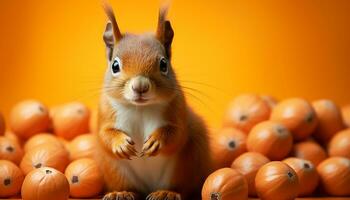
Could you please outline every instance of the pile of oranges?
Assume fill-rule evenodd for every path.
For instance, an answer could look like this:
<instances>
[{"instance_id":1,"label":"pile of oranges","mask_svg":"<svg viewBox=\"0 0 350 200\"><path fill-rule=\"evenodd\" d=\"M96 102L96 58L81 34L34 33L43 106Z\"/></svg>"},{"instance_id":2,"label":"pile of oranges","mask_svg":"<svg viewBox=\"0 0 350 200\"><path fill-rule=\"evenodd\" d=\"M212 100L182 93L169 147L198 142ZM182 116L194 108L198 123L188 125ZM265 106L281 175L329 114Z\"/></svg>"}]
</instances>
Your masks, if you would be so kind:
<instances>
[{"instance_id":1,"label":"pile of oranges","mask_svg":"<svg viewBox=\"0 0 350 200\"><path fill-rule=\"evenodd\" d=\"M211 133L211 143L212 155L216 171L209 175L202 189L202 200L211 200L215 199L226 200L246 200L250 197L258 197L263 200L290 200L297 197L316 196L350 196L350 105L341 109L331 100L321 100L310 102L301 98L295 98L287 99L277 102L273 97L250 94L245 94L236 97L230 104L225 115L222 128Z\"/></svg>"},{"instance_id":2,"label":"pile of oranges","mask_svg":"<svg viewBox=\"0 0 350 200\"><path fill-rule=\"evenodd\" d=\"M91 134L95 128L90 111L84 104L78 102L70 103L51 108L50 110L41 102L34 100L27 100L21 102L14 106L10 114L7 131L5 131L5 125L4 118L0 113L0 198L21 197L25 200L55 200L68 199L68 197L81 198L90 198L98 196L102 191L104 183L102 174L93 158L97 140L94 134Z\"/></svg>"},{"instance_id":3,"label":"pile of oranges","mask_svg":"<svg viewBox=\"0 0 350 200\"><path fill-rule=\"evenodd\" d=\"M215 171L207 177L202 189L202 200L246 200L250 197L258 197L264 200L290 200L297 197L314 196L350 196L350 106L340 108L330 100L320 100L313 102L300 98L287 99L279 102L269 96L262 96L251 94L239 95L230 103L223 121L223 127L210 133L211 156L213 160ZM19 103L12 108L6 130L4 117L0 114L0 198L21 197L25 200L37 200L77 198L93 198L100 195L104 187L103 175L94 159L94 153L97 146L97 140L92 133L96 131L96 115L90 111L86 105L78 102L69 103L48 109L42 102L34 100L27 100Z\"/></svg>"}]
</instances>

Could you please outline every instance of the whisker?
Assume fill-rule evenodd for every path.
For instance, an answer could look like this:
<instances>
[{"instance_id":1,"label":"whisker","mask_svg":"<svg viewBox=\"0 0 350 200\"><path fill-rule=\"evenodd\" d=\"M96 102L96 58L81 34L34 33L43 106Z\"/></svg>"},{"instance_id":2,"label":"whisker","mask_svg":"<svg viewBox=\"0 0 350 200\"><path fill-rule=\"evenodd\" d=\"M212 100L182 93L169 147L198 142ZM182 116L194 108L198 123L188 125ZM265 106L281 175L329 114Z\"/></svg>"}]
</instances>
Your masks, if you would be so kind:
<instances>
[{"instance_id":1,"label":"whisker","mask_svg":"<svg viewBox=\"0 0 350 200\"><path fill-rule=\"evenodd\" d=\"M179 85L172 87L166 87L166 88L180 92L187 96L187 97L196 101L211 111L213 111L213 110L204 100L191 92L194 92L205 97L211 101L213 100L213 98L201 91L195 88L190 87L181 85L179 83ZM94 87L89 89L87 89L88 94L86 94L79 96L74 99L78 100L85 99L98 96L99 95L103 92L108 92L112 91L117 92L122 95L124 92L123 87L119 86L118 83L123 83L123 81L118 81L117 80L116 85L109 86L103 85L98 87ZM166 86L161 86L164 87Z\"/></svg>"},{"instance_id":2,"label":"whisker","mask_svg":"<svg viewBox=\"0 0 350 200\"><path fill-rule=\"evenodd\" d=\"M178 81L183 82L191 83L205 86L220 90L222 90L222 89L217 87L203 82L195 81L181 79L177 79Z\"/></svg>"},{"instance_id":3,"label":"whisker","mask_svg":"<svg viewBox=\"0 0 350 200\"><path fill-rule=\"evenodd\" d=\"M213 98L212 97L197 89L181 85L178 86L181 87L183 89L187 89L197 93L211 100L213 100Z\"/></svg>"},{"instance_id":4,"label":"whisker","mask_svg":"<svg viewBox=\"0 0 350 200\"><path fill-rule=\"evenodd\" d=\"M176 86L174 87L166 87L166 88L174 90L184 94L197 101L207 108L211 111L213 111L213 109L200 98L193 94L188 91L183 90L180 88Z\"/></svg>"},{"instance_id":5,"label":"whisker","mask_svg":"<svg viewBox=\"0 0 350 200\"><path fill-rule=\"evenodd\" d=\"M227 97L229 97L228 92L224 90L221 88L208 84L203 82L195 81L180 79L177 80L183 84L194 84L207 87L213 89L218 92L220 92L220 94L225 95Z\"/></svg>"},{"instance_id":6,"label":"whisker","mask_svg":"<svg viewBox=\"0 0 350 200\"><path fill-rule=\"evenodd\" d=\"M89 89L85 92L88 92L88 94L81 95L73 99L77 100L81 100L87 98L96 97L96 96L101 94L103 92L108 92L112 91L121 93L120 88L116 86L103 86L101 87Z\"/></svg>"}]
</instances>

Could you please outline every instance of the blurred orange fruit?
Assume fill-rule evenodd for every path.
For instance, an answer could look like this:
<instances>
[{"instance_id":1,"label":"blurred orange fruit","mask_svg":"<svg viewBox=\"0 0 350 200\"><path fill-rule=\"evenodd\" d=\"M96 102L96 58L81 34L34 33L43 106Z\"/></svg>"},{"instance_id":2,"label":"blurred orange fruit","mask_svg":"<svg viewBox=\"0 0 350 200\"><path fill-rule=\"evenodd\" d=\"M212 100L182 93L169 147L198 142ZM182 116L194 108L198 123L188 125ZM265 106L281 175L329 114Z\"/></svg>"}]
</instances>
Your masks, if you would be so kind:
<instances>
[{"instance_id":1,"label":"blurred orange fruit","mask_svg":"<svg viewBox=\"0 0 350 200\"><path fill-rule=\"evenodd\" d=\"M350 188L349 190L350 182L350 160L346 158L342 157L331 157L325 160L317 166L317 170L319 174L321 182L323 188L327 193L328 194L334 196L349 196L350 194Z\"/></svg>"},{"instance_id":2,"label":"blurred orange fruit","mask_svg":"<svg viewBox=\"0 0 350 200\"><path fill-rule=\"evenodd\" d=\"M290 167L286 164L282 162L278 161L274 161L266 164L259 169L256 175L255 180L255 185L257 193L261 200L292 200L297 197L299 188L299 181L296 172Z\"/></svg>"},{"instance_id":3,"label":"blurred orange fruit","mask_svg":"<svg viewBox=\"0 0 350 200\"><path fill-rule=\"evenodd\" d=\"M318 120L318 124L315 131L313 135L316 139L325 144L339 131L344 129L345 127L340 109L338 107L333 101L329 100L319 100L312 103L313 107L315 110Z\"/></svg>"},{"instance_id":4,"label":"blurred orange fruit","mask_svg":"<svg viewBox=\"0 0 350 200\"><path fill-rule=\"evenodd\" d=\"M0 136L0 160L8 160L18 165L20 163L23 156L23 151L19 144L16 142L6 137L2 136Z\"/></svg>"},{"instance_id":5,"label":"blurred orange fruit","mask_svg":"<svg viewBox=\"0 0 350 200\"><path fill-rule=\"evenodd\" d=\"M97 140L94 134L84 134L78 136L71 141L68 148L70 153L70 159L73 160L79 159L82 158L94 158L94 153L96 150Z\"/></svg>"},{"instance_id":6,"label":"blurred orange fruit","mask_svg":"<svg viewBox=\"0 0 350 200\"><path fill-rule=\"evenodd\" d=\"M244 177L240 173L233 169L229 168L223 168L214 172L208 176L203 186L202 191L202 200L211 200L215 199L226 200L248 200L248 186L246 181Z\"/></svg>"},{"instance_id":7,"label":"blurred orange fruit","mask_svg":"<svg viewBox=\"0 0 350 200\"><path fill-rule=\"evenodd\" d=\"M61 137L65 139L70 140L79 135L85 133L89 133L89 128L90 112L88 108L84 104L77 102L73 102L61 106L56 109L52 115L53 121L53 127L54 133Z\"/></svg>"},{"instance_id":8,"label":"blurred orange fruit","mask_svg":"<svg viewBox=\"0 0 350 200\"><path fill-rule=\"evenodd\" d=\"M212 135L210 142L211 149L214 166L215 169L217 169L225 167L230 167L231 164L235 158L236 158L243 153L246 152L246 141L247 137L246 134L239 130L234 128L223 128L218 131Z\"/></svg>"},{"instance_id":9,"label":"blurred orange fruit","mask_svg":"<svg viewBox=\"0 0 350 200\"><path fill-rule=\"evenodd\" d=\"M67 200L69 196L69 184L64 174L52 168L48 167L44 167L42 168L36 169L32 171L25 177L21 190L23 200Z\"/></svg>"},{"instance_id":10,"label":"blurred orange fruit","mask_svg":"<svg viewBox=\"0 0 350 200\"><path fill-rule=\"evenodd\" d=\"M291 155L295 157L311 161L315 166L318 166L319 162L320 163L327 158L327 154L325 150L319 144L314 141L310 140L306 140L306 141L299 142L295 144L293 146Z\"/></svg>"},{"instance_id":11,"label":"blurred orange fruit","mask_svg":"<svg viewBox=\"0 0 350 200\"><path fill-rule=\"evenodd\" d=\"M24 148L25 152L26 152L39 146L45 144L43 145L47 144L59 147L64 147L62 143L61 143L57 137L52 134L46 133L40 133L42 134L38 134L32 137L25 143Z\"/></svg>"},{"instance_id":12,"label":"blurred orange fruit","mask_svg":"<svg viewBox=\"0 0 350 200\"><path fill-rule=\"evenodd\" d=\"M24 176L21 170L13 163L9 161L5 160L0 160L0 198L10 197L15 195L19 193L20 192Z\"/></svg>"},{"instance_id":13,"label":"blurred orange fruit","mask_svg":"<svg viewBox=\"0 0 350 200\"><path fill-rule=\"evenodd\" d=\"M341 111L342 113L343 119L346 126L350 128L350 105L349 105L342 107Z\"/></svg>"},{"instance_id":14,"label":"blurred orange fruit","mask_svg":"<svg viewBox=\"0 0 350 200\"><path fill-rule=\"evenodd\" d=\"M241 155L237 158L235 159L231 166L231 168L235 169L244 176L248 184L248 190L249 196L256 197L255 181L255 177L257 172L260 168L261 167L269 162L270 162L270 160L262 154L254 152L246 152Z\"/></svg>"},{"instance_id":15,"label":"blurred orange fruit","mask_svg":"<svg viewBox=\"0 0 350 200\"><path fill-rule=\"evenodd\" d=\"M18 144L21 146L22 146L23 142L24 144L23 140L22 140L15 134L11 131L5 131L5 132L4 136L9 139Z\"/></svg>"},{"instance_id":16,"label":"blurred orange fruit","mask_svg":"<svg viewBox=\"0 0 350 200\"><path fill-rule=\"evenodd\" d=\"M10 123L11 130L21 138L23 139L27 139L34 135L38 133L47 132L50 127L51 120L50 119L48 110L44 104L38 101L34 100L27 100L19 103L14 106L11 111L9 123Z\"/></svg>"},{"instance_id":17,"label":"blurred orange fruit","mask_svg":"<svg viewBox=\"0 0 350 200\"><path fill-rule=\"evenodd\" d=\"M69 155L68 151L64 148L59 147L48 144L44 145L41 145L25 153L25 154L20 164L20 167L25 174L27 174L31 171L37 168L46 167L51 167L56 169L59 171L64 172L64 171L66 167L69 163Z\"/></svg>"},{"instance_id":18,"label":"blurred orange fruit","mask_svg":"<svg viewBox=\"0 0 350 200\"><path fill-rule=\"evenodd\" d=\"M266 121L258 124L252 129L248 136L247 143L247 147L248 151L257 152L261 153L267 157L272 160L280 160L286 157L292 149L293 141L292 135L284 125L280 123L271 121Z\"/></svg>"},{"instance_id":19,"label":"blurred orange fruit","mask_svg":"<svg viewBox=\"0 0 350 200\"><path fill-rule=\"evenodd\" d=\"M298 177L299 183L299 189L298 196L308 196L312 194L315 190L318 185L319 179L317 171L315 165L310 161L298 158L291 157L284 160L282 161L285 163L293 169L296 173Z\"/></svg>"},{"instance_id":20,"label":"blurred orange fruit","mask_svg":"<svg viewBox=\"0 0 350 200\"><path fill-rule=\"evenodd\" d=\"M316 114L313 108L308 101L300 98L293 98L291 99L287 99L280 102L273 108L270 119L273 121L279 122L285 125L290 131L293 135L294 140L302 140L308 138L312 133L315 129L317 124L317 119Z\"/></svg>"},{"instance_id":21,"label":"blurred orange fruit","mask_svg":"<svg viewBox=\"0 0 350 200\"><path fill-rule=\"evenodd\" d=\"M77 198L89 198L96 197L102 190L104 183L103 177L98 165L94 160L86 158L76 160L69 164L65 171L65 175L69 181L70 187L70 196Z\"/></svg>"},{"instance_id":22,"label":"blurred orange fruit","mask_svg":"<svg viewBox=\"0 0 350 200\"><path fill-rule=\"evenodd\" d=\"M269 105L260 96L252 94L246 94L235 97L231 103L230 103L224 118L224 126L233 127L241 130L248 134L252 127L258 123L266 120L269 118L271 109Z\"/></svg>"},{"instance_id":23,"label":"blurred orange fruit","mask_svg":"<svg viewBox=\"0 0 350 200\"><path fill-rule=\"evenodd\" d=\"M329 156L338 156L345 157L349 159L350 159L350 129L346 129L346 130L341 131L334 136L331 140L328 146L328 152Z\"/></svg>"}]
</instances>

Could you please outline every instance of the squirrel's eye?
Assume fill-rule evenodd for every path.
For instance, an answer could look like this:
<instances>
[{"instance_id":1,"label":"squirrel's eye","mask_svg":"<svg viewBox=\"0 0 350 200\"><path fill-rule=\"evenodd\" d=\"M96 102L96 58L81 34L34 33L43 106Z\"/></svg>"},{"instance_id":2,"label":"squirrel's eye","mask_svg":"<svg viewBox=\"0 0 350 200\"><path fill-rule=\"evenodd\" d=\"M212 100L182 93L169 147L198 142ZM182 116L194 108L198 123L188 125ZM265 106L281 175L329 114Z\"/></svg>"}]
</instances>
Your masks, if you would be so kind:
<instances>
[{"instance_id":1,"label":"squirrel's eye","mask_svg":"<svg viewBox=\"0 0 350 200\"><path fill-rule=\"evenodd\" d=\"M160 72L165 75L168 73L168 62L167 61L164 57L160 59L160 66L159 64L160 68Z\"/></svg>"},{"instance_id":2,"label":"squirrel's eye","mask_svg":"<svg viewBox=\"0 0 350 200\"><path fill-rule=\"evenodd\" d=\"M111 66L112 75L114 76L118 74L120 72L122 65L122 64L119 58L117 57L116 56Z\"/></svg>"}]
</instances>

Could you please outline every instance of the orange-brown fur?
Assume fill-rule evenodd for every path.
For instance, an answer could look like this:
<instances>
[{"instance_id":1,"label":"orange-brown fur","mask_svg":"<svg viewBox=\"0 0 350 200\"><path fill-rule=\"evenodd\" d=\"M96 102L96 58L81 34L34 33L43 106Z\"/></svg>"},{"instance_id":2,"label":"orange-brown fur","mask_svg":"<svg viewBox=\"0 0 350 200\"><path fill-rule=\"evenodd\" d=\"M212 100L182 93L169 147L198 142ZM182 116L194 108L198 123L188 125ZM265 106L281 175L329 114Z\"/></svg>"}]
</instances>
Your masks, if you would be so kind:
<instances>
[{"instance_id":1,"label":"orange-brown fur","mask_svg":"<svg viewBox=\"0 0 350 200\"><path fill-rule=\"evenodd\" d=\"M211 159L209 155L207 132L204 122L188 107L183 93L176 79L175 73L170 66L168 77L164 77L159 73L157 61L160 55L168 58L170 63L172 37L173 33L169 21L165 21L166 9L161 10L156 35L145 34L141 35L120 34L112 9L108 5L105 9L113 27L106 27L113 30L114 46L106 43L109 60L118 55L123 61L123 71L118 78L112 78L107 76L101 98L98 119L98 140L97 159L104 175L106 184L106 190L113 193L106 194L105 199L113 199L121 192L126 191L145 196L149 195L143 191L139 191L137 185L131 183L128 176L119 167L118 161L122 159L132 159L136 156L150 157L159 155L176 157L175 167L170 182L170 187L148 192L152 192L151 197L155 199L165 199L165 196L175 199L176 193L180 193L183 199L200 199L201 186L211 169ZM155 91L154 104L166 105L162 116L167 125L156 128L144 143L141 152L137 152L134 141L129 137L129 133L116 129L115 123L118 119L115 111L109 100L111 98L127 105L128 101L123 95L126 85L131 78L139 75L145 76L149 78ZM133 195L133 193L124 193L120 195ZM105 38L105 41L110 42L111 38ZM159 145L157 149L155 144Z\"/></svg>"}]
</instances>

